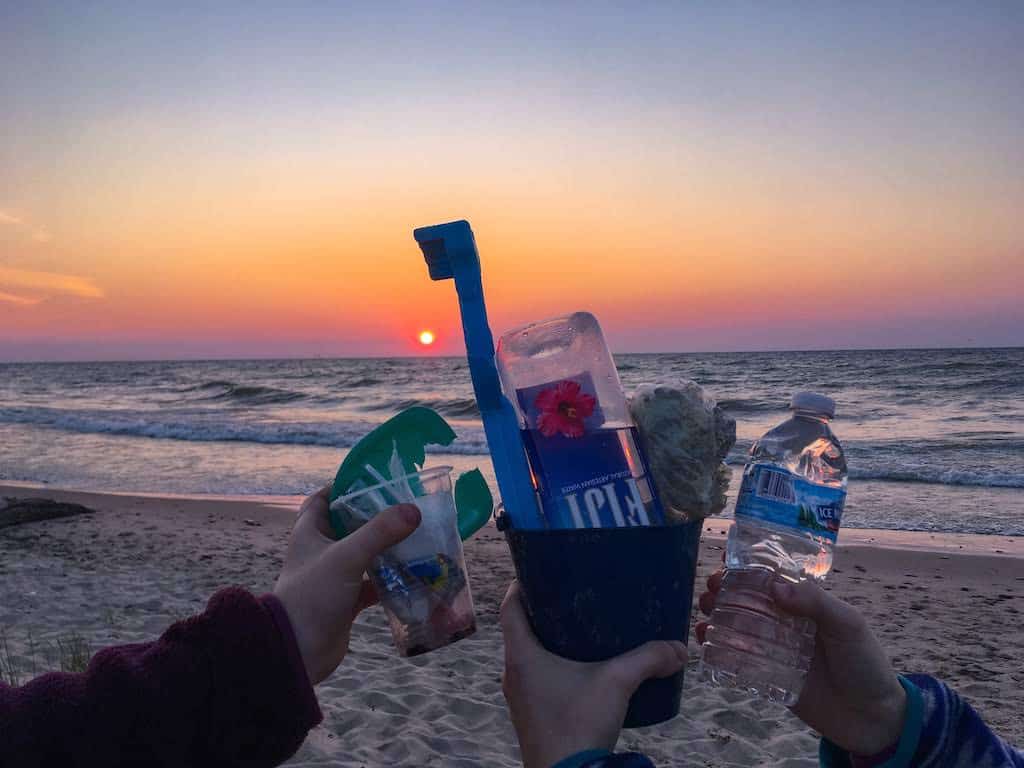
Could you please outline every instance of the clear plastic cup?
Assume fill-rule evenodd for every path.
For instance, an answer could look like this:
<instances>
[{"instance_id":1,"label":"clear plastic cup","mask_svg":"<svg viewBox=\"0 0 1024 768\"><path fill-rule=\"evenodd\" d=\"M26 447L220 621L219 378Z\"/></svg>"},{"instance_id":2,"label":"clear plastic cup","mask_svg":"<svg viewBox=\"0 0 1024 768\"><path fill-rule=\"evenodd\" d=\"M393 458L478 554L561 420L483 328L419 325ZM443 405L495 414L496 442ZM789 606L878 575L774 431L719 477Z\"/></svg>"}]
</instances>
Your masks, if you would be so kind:
<instances>
[{"instance_id":1,"label":"clear plastic cup","mask_svg":"<svg viewBox=\"0 0 1024 768\"><path fill-rule=\"evenodd\" d=\"M335 500L330 507L340 514L347 529L352 532L387 507L413 499L422 516L421 524L411 536L386 551L373 561L369 573L389 620L395 644L401 656L411 657L448 645L473 634L476 629L474 608L459 534L449 466L441 466L411 474L353 492Z\"/></svg>"}]
</instances>

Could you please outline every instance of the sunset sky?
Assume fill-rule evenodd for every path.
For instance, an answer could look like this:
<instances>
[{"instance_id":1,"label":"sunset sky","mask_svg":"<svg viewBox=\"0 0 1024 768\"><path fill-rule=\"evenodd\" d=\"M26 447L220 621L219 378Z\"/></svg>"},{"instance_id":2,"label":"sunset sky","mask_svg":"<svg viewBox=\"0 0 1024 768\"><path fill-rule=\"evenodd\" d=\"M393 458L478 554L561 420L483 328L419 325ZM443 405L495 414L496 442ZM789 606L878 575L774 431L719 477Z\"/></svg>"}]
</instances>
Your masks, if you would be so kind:
<instances>
[{"instance_id":1,"label":"sunset sky","mask_svg":"<svg viewBox=\"0 0 1024 768\"><path fill-rule=\"evenodd\" d=\"M182 3L21 3L0 1L0 360L432 354L463 351L452 283L432 283L411 235L413 227L467 217L477 233L494 330L578 309L596 312L616 352L1024 344L1024 4L995 2L866 4L798 3ZM424 328L437 335L429 349L417 341Z\"/></svg>"}]
</instances>

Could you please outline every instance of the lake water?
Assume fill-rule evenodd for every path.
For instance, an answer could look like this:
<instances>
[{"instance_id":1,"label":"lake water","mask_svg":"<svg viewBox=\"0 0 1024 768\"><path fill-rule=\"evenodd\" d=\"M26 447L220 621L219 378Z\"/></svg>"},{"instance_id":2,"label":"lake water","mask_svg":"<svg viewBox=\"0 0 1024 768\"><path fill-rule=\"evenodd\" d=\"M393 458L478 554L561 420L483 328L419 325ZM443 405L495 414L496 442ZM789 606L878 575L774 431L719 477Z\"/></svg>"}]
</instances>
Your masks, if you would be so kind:
<instances>
[{"instance_id":1,"label":"lake water","mask_svg":"<svg viewBox=\"0 0 1024 768\"><path fill-rule=\"evenodd\" d=\"M32 364L0 364L0 479L43 483L66 488L129 492L289 496L304 494L330 481L347 448L376 424L405 407L420 404L435 408L453 424L460 438L431 462L450 462L460 469L480 466L495 487L465 360L452 358L409 358ZM790 392L807 388L829 394L838 401L834 430L844 444L852 474L845 526L1024 535L1024 349L994 349L620 355L616 357L626 393L640 383L691 377L705 387L737 421L738 442L728 461L738 467L753 440L783 417Z\"/></svg>"}]
</instances>

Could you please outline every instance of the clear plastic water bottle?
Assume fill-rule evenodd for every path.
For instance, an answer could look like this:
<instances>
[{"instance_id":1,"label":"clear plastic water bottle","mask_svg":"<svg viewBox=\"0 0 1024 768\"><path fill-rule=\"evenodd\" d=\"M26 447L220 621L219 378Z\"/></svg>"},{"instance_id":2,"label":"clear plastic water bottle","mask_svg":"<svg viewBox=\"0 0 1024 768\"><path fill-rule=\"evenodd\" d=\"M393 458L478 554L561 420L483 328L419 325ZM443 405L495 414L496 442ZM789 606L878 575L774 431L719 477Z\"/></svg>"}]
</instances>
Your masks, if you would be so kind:
<instances>
[{"instance_id":1,"label":"clear plastic water bottle","mask_svg":"<svg viewBox=\"0 0 1024 768\"><path fill-rule=\"evenodd\" d=\"M810 579L823 580L830 568L846 494L847 466L842 447L828 425L835 413L834 400L819 394L801 391L791 398L792 417L767 432L752 446L736 505L735 522L728 536L725 577L711 616L702 655L702 678L719 685L743 689L791 707L798 700L814 649L814 622L781 613L775 606L770 587L776 576L794 582Z\"/></svg>"},{"instance_id":2,"label":"clear plastic water bottle","mask_svg":"<svg viewBox=\"0 0 1024 768\"><path fill-rule=\"evenodd\" d=\"M571 315L529 325L506 333L499 340L496 356L504 393L516 407L540 509L549 528L588 528L663 525L664 516L635 427L631 420L616 368L595 316L579 311Z\"/></svg>"}]
</instances>

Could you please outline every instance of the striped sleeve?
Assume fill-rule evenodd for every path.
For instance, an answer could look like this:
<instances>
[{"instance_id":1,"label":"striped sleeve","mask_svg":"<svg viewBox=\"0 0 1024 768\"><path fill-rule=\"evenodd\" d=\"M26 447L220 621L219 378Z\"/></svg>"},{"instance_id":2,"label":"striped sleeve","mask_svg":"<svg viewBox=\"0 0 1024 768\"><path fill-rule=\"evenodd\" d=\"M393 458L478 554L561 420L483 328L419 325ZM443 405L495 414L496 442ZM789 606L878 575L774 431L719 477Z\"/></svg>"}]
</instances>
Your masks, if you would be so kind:
<instances>
[{"instance_id":1,"label":"striped sleeve","mask_svg":"<svg viewBox=\"0 0 1024 768\"><path fill-rule=\"evenodd\" d=\"M875 764L879 768L1024 768L1024 753L1008 744L992 732L974 709L954 691L941 681L926 675L911 675L900 679L908 694L908 710L904 729L891 757ZM849 768L855 764L850 755L823 738L820 753L820 763L823 768Z\"/></svg>"},{"instance_id":2,"label":"striped sleeve","mask_svg":"<svg viewBox=\"0 0 1024 768\"><path fill-rule=\"evenodd\" d=\"M589 750L577 753L557 763L553 768L655 768L652 762L645 756L639 753L632 752L626 753L612 753L606 750Z\"/></svg>"},{"instance_id":3,"label":"striped sleeve","mask_svg":"<svg viewBox=\"0 0 1024 768\"><path fill-rule=\"evenodd\" d=\"M908 678L921 692L924 717L919 743L910 765L925 768L993 768L1006 766L1024 768L1024 753L1014 748L993 733L973 708L953 690L937 679L923 675L913 675Z\"/></svg>"}]
</instances>

